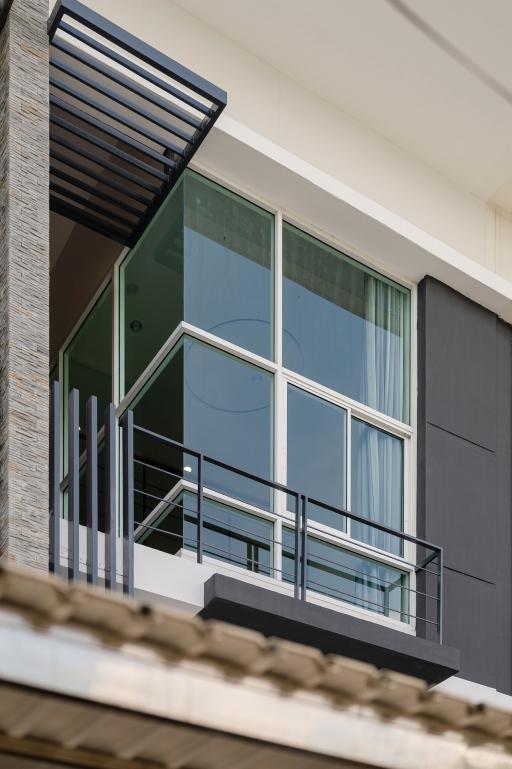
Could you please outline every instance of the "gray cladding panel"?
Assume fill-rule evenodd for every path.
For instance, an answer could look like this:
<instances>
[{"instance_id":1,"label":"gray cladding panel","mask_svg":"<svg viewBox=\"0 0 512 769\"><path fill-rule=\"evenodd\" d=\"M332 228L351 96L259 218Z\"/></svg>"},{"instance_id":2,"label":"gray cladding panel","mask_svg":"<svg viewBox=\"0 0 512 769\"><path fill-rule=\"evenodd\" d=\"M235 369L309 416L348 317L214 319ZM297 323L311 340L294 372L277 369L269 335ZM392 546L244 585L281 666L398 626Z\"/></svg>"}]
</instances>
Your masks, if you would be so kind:
<instances>
[{"instance_id":1,"label":"gray cladding panel","mask_svg":"<svg viewBox=\"0 0 512 769\"><path fill-rule=\"evenodd\" d=\"M488 686L497 687L497 675L502 663L496 653L497 626L496 597L496 590L495 586L445 568L444 577L444 643L459 648L460 656L460 677Z\"/></svg>"},{"instance_id":2,"label":"gray cladding panel","mask_svg":"<svg viewBox=\"0 0 512 769\"><path fill-rule=\"evenodd\" d=\"M496 679L496 687L499 691L512 692L512 500L512 337L510 327L499 321L497 339L497 392L496 397L497 417L497 531L496 576L496 604L498 608L496 619L496 657L499 661Z\"/></svg>"},{"instance_id":3,"label":"gray cladding panel","mask_svg":"<svg viewBox=\"0 0 512 769\"><path fill-rule=\"evenodd\" d=\"M420 283L418 318L418 531L444 548L445 560L444 611L444 641L460 649L462 677L512 694L512 330L493 314L428 276Z\"/></svg>"},{"instance_id":4,"label":"gray cladding panel","mask_svg":"<svg viewBox=\"0 0 512 769\"><path fill-rule=\"evenodd\" d=\"M495 395L496 391L496 316L435 280L427 279L424 296L426 315L426 362L425 416L427 421L481 446L494 450L496 441Z\"/></svg>"},{"instance_id":5,"label":"gray cladding panel","mask_svg":"<svg viewBox=\"0 0 512 769\"><path fill-rule=\"evenodd\" d=\"M497 504L496 481L496 457L493 453L428 424L426 430L426 454L427 458L426 491L426 535L428 540L443 546L446 566L494 583L496 576L496 516Z\"/></svg>"}]
</instances>

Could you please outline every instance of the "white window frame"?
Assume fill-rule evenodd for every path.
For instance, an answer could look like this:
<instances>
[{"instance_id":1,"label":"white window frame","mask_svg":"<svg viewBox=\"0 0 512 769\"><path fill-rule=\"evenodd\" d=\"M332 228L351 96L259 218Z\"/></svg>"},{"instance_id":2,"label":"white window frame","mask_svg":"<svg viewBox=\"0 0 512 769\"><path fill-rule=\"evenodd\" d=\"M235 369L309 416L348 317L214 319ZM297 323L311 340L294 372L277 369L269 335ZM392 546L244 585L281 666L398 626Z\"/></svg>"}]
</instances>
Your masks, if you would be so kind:
<instances>
[{"instance_id":1,"label":"white window frame","mask_svg":"<svg viewBox=\"0 0 512 769\"><path fill-rule=\"evenodd\" d=\"M62 382L64 353L106 287L112 281L113 310L112 317L113 350L112 355L112 402L116 406L117 423L176 344L186 335L248 363L272 373L274 378L273 441L272 445L274 480L285 485L287 480L287 387L293 385L347 411L347 510L351 508L351 418L356 417L403 440L403 532L416 537L417 338L417 285L393 273L376 259L331 236L295 214L255 195L194 162L191 169L261 208L274 216L273 352L275 357L271 361L182 320L127 393L121 394L122 336L121 266L131 249L124 248L61 347L58 358L59 378ZM284 221L410 291L409 424L388 416L302 375L287 369L283 364L283 310L282 295L283 257L282 234ZM351 607L340 599L339 604L349 613L363 614L365 618L410 632L415 630L415 595L416 583L414 570L415 546L406 542L402 558L350 538L349 532L340 532L310 519L307 531L317 538L409 573L409 622L401 622L368 610ZM210 489L204 489L205 496L273 521L275 541L272 568L280 575L282 567L282 526L294 523L293 517L286 509L286 496L275 491L273 513L227 497ZM320 600L329 604L338 600L319 594ZM190 482L184 481L184 489L190 487Z\"/></svg>"}]
</instances>

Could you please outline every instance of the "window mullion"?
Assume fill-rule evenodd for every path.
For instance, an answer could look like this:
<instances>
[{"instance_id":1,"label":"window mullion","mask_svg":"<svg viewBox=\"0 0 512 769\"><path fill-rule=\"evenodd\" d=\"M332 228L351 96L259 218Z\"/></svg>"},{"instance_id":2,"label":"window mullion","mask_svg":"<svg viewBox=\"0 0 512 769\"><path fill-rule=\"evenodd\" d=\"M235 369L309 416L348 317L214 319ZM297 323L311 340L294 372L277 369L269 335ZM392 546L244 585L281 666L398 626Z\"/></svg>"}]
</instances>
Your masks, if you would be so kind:
<instances>
[{"instance_id":1,"label":"window mullion","mask_svg":"<svg viewBox=\"0 0 512 769\"><path fill-rule=\"evenodd\" d=\"M351 409L347 408L347 421L346 440L347 442L346 451L346 510L351 511L352 501L352 414ZM346 530L347 536L351 537L351 518L346 518Z\"/></svg>"},{"instance_id":2,"label":"window mullion","mask_svg":"<svg viewBox=\"0 0 512 769\"><path fill-rule=\"evenodd\" d=\"M283 261L282 260L282 212L278 211L275 216L274 279L274 359L280 369L282 367L283 331L282 296Z\"/></svg>"}]
</instances>

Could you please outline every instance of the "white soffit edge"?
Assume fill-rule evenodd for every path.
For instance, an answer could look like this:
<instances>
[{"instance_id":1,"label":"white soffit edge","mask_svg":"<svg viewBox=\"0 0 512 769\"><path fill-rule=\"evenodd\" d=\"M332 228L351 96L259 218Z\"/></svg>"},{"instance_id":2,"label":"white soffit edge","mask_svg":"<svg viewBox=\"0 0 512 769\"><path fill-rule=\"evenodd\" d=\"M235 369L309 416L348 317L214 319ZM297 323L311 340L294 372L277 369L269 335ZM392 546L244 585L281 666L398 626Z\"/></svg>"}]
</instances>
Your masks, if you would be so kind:
<instances>
[{"instance_id":1,"label":"white soffit edge","mask_svg":"<svg viewBox=\"0 0 512 769\"><path fill-rule=\"evenodd\" d=\"M379 204L230 117L223 114L196 157L198 167L224 178L247 192L283 209L284 213L299 219L338 241L347 252L367 259L383 269L417 284L426 274L434 277L495 313L506 321L512 324L512 283L508 281Z\"/></svg>"}]
</instances>

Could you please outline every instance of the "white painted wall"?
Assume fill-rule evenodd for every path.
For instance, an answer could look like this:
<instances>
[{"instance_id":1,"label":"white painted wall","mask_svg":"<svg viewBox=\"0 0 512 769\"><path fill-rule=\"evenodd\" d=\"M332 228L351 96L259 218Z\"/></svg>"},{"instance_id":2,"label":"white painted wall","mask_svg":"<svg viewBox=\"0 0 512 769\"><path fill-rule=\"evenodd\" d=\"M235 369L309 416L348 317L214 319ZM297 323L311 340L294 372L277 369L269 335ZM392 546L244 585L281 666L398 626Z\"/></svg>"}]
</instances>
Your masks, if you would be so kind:
<instances>
[{"instance_id":1,"label":"white painted wall","mask_svg":"<svg viewBox=\"0 0 512 769\"><path fill-rule=\"evenodd\" d=\"M222 35L169 0L150 0L143 4L136 0L85 0L88 5L149 43L227 90L230 98L226 115L351 188L438 240L507 280L512 282L512 221L508 215L466 191L392 143L295 82ZM442 114L432 118L442 120Z\"/></svg>"}]
</instances>

